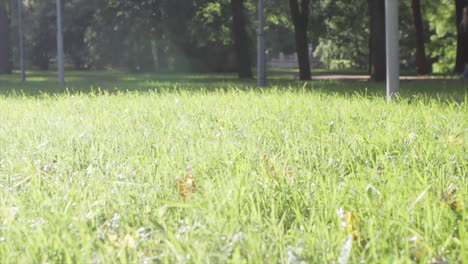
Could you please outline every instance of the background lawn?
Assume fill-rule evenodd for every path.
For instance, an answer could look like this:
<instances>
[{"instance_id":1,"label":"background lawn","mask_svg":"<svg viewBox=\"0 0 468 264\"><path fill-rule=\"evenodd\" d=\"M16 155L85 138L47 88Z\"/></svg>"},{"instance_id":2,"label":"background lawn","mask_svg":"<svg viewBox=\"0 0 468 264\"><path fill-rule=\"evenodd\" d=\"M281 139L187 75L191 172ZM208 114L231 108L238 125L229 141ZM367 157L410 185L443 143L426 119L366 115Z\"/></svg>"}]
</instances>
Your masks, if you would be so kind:
<instances>
[{"instance_id":1,"label":"background lawn","mask_svg":"<svg viewBox=\"0 0 468 264\"><path fill-rule=\"evenodd\" d=\"M300 263L304 262L319 263L344 262L387 263L468 263L468 101L466 84L456 81L402 82L402 93L397 102L385 103L384 85L365 82L317 81L306 83L276 78L268 88L257 90L253 82L239 82L231 75L192 76L184 75L168 75L160 76L75 72L68 76L68 91L57 89L54 73L31 73L27 83L18 82L16 76L0 76L0 248L0 263L109 263L113 262L148 263Z\"/></svg>"}]
</instances>

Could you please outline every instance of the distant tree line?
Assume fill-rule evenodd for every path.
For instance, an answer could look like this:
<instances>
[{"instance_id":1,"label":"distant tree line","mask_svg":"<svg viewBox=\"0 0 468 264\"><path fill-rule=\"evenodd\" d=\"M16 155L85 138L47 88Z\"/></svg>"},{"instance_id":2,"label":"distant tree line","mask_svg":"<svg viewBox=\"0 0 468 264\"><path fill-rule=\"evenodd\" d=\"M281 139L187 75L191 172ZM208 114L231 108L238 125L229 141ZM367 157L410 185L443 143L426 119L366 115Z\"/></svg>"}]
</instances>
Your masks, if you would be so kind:
<instances>
[{"instance_id":1,"label":"distant tree line","mask_svg":"<svg viewBox=\"0 0 468 264\"><path fill-rule=\"evenodd\" d=\"M162 72L169 71L218 72L237 71L241 78L252 78L252 68L254 67L257 0L63 0L65 50L67 63L78 69L123 68L132 72ZM314 47L314 55L320 57L324 66L329 68L350 67L368 70L374 80L385 80L385 0L265 0L267 19L266 35L268 56L276 56L279 52L290 53L297 52L301 80L311 79L309 45ZM403 69L412 70L420 74L435 72L462 72L464 65L461 56L466 48L461 45L460 24L465 0L400 1L401 63ZM24 0L24 31L27 66L46 71L54 61L56 52L56 23L55 0ZM0 0L0 74L10 74L18 59L17 17L15 0Z\"/></svg>"}]
</instances>

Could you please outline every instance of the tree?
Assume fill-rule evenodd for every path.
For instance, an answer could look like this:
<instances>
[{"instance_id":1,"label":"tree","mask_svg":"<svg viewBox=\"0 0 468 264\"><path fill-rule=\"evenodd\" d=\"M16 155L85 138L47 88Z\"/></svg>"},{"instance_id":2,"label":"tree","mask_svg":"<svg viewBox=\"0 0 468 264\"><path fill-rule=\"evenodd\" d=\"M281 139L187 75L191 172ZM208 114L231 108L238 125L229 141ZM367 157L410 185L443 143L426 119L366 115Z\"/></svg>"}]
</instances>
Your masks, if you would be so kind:
<instances>
[{"instance_id":1,"label":"tree","mask_svg":"<svg viewBox=\"0 0 468 264\"><path fill-rule=\"evenodd\" d=\"M311 15L310 16L313 28L311 29L314 34L311 41L315 48L314 55L320 57L323 64L330 69L336 69L350 67L364 69L368 66L368 52L369 32L368 17L361 15L367 12L367 0L355 0L353 1L314 1ZM318 36L318 41L314 40L313 38Z\"/></svg>"},{"instance_id":2,"label":"tree","mask_svg":"<svg viewBox=\"0 0 468 264\"><path fill-rule=\"evenodd\" d=\"M5 0L0 3L0 74L11 74L13 66L12 61L12 51L10 35L11 31L9 12L9 8Z\"/></svg>"},{"instance_id":3,"label":"tree","mask_svg":"<svg viewBox=\"0 0 468 264\"><path fill-rule=\"evenodd\" d=\"M200 72L208 72L231 71L235 70L234 62L235 58L231 30L232 14L229 1L205 0L198 0L189 3L185 0L101 0L98 7L93 11L92 19L84 33L86 51L85 55L90 66L95 68L114 67L121 67L131 71L143 71L148 72L165 70Z\"/></svg>"},{"instance_id":4,"label":"tree","mask_svg":"<svg viewBox=\"0 0 468 264\"><path fill-rule=\"evenodd\" d=\"M66 60L77 68L121 68L131 71L146 71L237 72L240 77L251 78L254 53L253 38L256 26L256 0L66 0L64 6L64 13L71 14L64 17L64 37ZM268 0L265 7L267 56L273 57L282 52L288 54L297 52L301 79L311 79L309 45L314 46L314 55L321 58L327 67L350 67L363 69L368 66L373 80L385 80L386 68L384 21L384 0ZM403 69L424 72L424 51L435 72L452 72L457 55L457 71L463 70L462 55L464 51L461 41L457 45L454 21L459 25L464 0L446 0L400 1L400 56ZM23 0L24 4L24 28L26 59L35 68L48 69L50 60L55 58L56 43L55 38L55 0ZM0 0L1 16L0 28L4 34L0 38L2 53L1 63L11 69L12 54L17 46L16 38L9 38L17 25L10 16L13 0ZM5 30L10 31L5 38Z\"/></svg>"},{"instance_id":5,"label":"tree","mask_svg":"<svg viewBox=\"0 0 468 264\"><path fill-rule=\"evenodd\" d=\"M64 14L74 14L63 17L63 26L64 44L65 52L73 65L75 69L83 69L88 68L86 57L88 54L85 39L85 35L86 31L90 26L93 21L93 17L100 4L100 1L90 0L65 0L66 4L63 11Z\"/></svg>"},{"instance_id":6,"label":"tree","mask_svg":"<svg viewBox=\"0 0 468 264\"><path fill-rule=\"evenodd\" d=\"M237 70L238 74L240 78L253 78L251 67L252 63L250 49L251 49L249 37L247 31L247 26L245 14L244 0L231 0L232 18L232 32L236 54Z\"/></svg>"},{"instance_id":7,"label":"tree","mask_svg":"<svg viewBox=\"0 0 468 264\"><path fill-rule=\"evenodd\" d=\"M412 9L415 29L416 51L416 63L417 73L420 75L425 75L429 73L426 55L425 50L424 35L424 31L422 18L421 11L420 0L412 0Z\"/></svg>"},{"instance_id":8,"label":"tree","mask_svg":"<svg viewBox=\"0 0 468 264\"><path fill-rule=\"evenodd\" d=\"M46 1L36 0L30 2L26 9L25 19L28 24L25 28L26 34L26 42L31 51L26 53L30 58L32 65L40 70L48 70L51 57L55 57L56 41L56 12L55 1Z\"/></svg>"},{"instance_id":9,"label":"tree","mask_svg":"<svg viewBox=\"0 0 468 264\"><path fill-rule=\"evenodd\" d=\"M464 3L461 5L460 12L460 19L456 24L456 1L452 0L441 0L439 1L424 1L424 17L427 22L429 31L428 32L431 41L426 43L426 48L432 63L433 72L442 73L446 73L453 72L457 59L457 29L460 25L462 8ZM459 60L463 60L461 54L458 54ZM461 72L463 69L463 61L461 61Z\"/></svg>"},{"instance_id":10,"label":"tree","mask_svg":"<svg viewBox=\"0 0 468 264\"><path fill-rule=\"evenodd\" d=\"M457 39L456 56L455 69L454 69L456 73L460 73L463 72L465 66L464 57L466 52L468 52L464 46L466 46L463 42L463 31L460 25L461 25L463 14L463 9L466 3L466 0L455 0L456 23L455 25L457 29Z\"/></svg>"},{"instance_id":11,"label":"tree","mask_svg":"<svg viewBox=\"0 0 468 264\"><path fill-rule=\"evenodd\" d=\"M309 59L308 40L308 35L307 37L308 30L309 12L309 4L310 0L289 0L290 11L294 27L295 36L296 44L296 50L297 54L301 80L311 80L311 71Z\"/></svg>"},{"instance_id":12,"label":"tree","mask_svg":"<svg viewBox=\"0 0 468 264\"><path fill-rule=\"evenodd\" d=\"M375 81L384 81L386 78L386 65L385 22L385 0L368 0L368 4L370 25L369 50L369 62L371 79Z\"/></svg>"}]
</instances>

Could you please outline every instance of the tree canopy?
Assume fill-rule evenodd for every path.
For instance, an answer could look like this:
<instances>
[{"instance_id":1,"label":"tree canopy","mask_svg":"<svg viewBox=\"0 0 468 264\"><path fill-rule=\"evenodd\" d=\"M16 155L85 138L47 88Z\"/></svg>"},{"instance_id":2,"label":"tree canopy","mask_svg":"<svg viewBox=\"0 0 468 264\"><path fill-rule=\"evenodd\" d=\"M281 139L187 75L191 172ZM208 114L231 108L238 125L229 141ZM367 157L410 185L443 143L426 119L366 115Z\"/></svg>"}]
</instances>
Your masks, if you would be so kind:
<instances>
[{"instance_id":1,"label":"tree canopy","mask_svg":"<svg viewBox=\"0 0 468 264\"><path fill-rule=\"evenodd\" d=\"M77 69L123 68L135 72L185 71L206 72L238 71L240 77L251 77L255 53L255 35L257 24L257 0L64 0L64 35L66 62ZM290 54L298 51L299 60L304 66L310 62L301 59L305 43L313 47L313 54L305 54L308 59L313 56L320 59L322 67L333 69L346 67L370 70L375 63L372 58L381 61L379 45L372 36L383 35L379 28L372 26L382 19L377 7L385 0L320 0L300 1L266 0L267 25L266 30L267 56L271 58L281 53ZM437 72L450 72L454 70L457 56L457 8L452 0L400 1L401 55L400 61L403 69L415 72L420 69ZM55 37L56 27L55 0L22 0L24 11L25 50L28 67L45 70L54 62L56 45ZM17 18L12 1L2 0L0 4L0 40L0 68L3 73L10 73L12 62L16 66L18 45L16 36ZM427 68L422 67L421 63L427 63ZM414 19L419 14L419 20Z\"/></svg>"}]
</instances>

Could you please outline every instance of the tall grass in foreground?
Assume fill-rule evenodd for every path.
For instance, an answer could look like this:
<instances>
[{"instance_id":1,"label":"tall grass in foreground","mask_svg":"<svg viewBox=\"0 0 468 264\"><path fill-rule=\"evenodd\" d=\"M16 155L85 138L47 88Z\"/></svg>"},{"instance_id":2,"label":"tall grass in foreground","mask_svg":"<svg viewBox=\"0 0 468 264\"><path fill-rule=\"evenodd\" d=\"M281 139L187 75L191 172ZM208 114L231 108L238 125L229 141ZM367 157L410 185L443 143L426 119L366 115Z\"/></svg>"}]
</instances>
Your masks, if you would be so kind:
<instances>
[{"instance_id":1,"label":"tall grass in foreground","mask_svg":"<svg viewBox=\"0 0 468 264\"><path fill-rule=\"evenodd\" d=\"M445 102L423 96L388 104L381 98L359 96L343 96L316 91L294 90L241 91L234 88L219 91L137 92L40 96L36 97L4 96L0 103L0 263L109 263L113 262L166 263L278 263L329 263L333 262L400 263L468 263L468 151L467 97ZM196 185L181 196L180 186L189 174Z\"/></svg>"}]
</instances>

